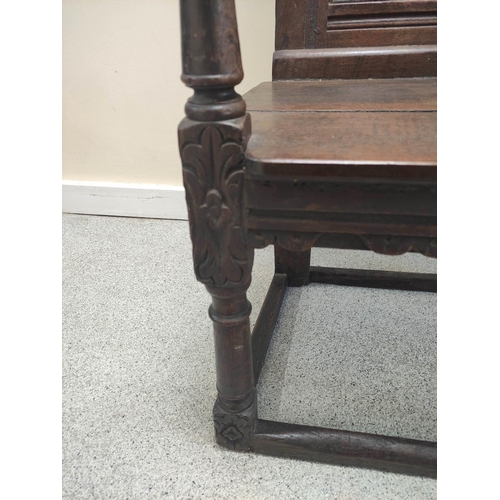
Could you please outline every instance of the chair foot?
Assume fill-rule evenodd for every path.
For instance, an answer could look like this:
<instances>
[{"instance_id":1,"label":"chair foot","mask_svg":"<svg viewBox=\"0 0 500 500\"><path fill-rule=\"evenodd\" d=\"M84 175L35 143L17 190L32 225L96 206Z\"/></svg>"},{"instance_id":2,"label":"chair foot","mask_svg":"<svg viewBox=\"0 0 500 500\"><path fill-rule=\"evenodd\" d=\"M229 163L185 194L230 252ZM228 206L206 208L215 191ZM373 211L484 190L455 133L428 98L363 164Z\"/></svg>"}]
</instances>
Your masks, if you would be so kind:
<instances>
[{"instance_id":1,"label":"chair foot","mask_svg":"<svg viewBox=\"0 0 500 500\"><path fill-rule=\"evenodd\" d=\"M257 413L256 399L252 393L253 400L250 406L246 410L235 412L231 412L225 409L218 398L214 406L213 415L216 442L220 445L226 448L237 451L250 451L255 429Z\"/></svg>"}]
</instances>

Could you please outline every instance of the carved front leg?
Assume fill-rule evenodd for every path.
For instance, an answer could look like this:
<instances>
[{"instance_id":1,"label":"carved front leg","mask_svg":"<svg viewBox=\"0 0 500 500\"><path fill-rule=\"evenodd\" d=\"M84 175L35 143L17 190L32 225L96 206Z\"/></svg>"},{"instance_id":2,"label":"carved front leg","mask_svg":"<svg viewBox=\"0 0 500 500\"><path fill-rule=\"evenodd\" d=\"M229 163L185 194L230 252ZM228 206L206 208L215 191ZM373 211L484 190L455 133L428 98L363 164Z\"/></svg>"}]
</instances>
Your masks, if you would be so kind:
<instances>
[{"instance_id":1,"label":"carved front leg","mask_svg":"<svg viewBox=\"0 0 500 500\"><path fill-rule=\"evenodd\" d=\"M214 325L218 398L213 411L217 443L232 449L241 450L250 450L256 416L256 402L254 385L249 318L251 307L246 297L246 291L250 285L253 260L253 251L248 244L242 204L244 150L250 131L250 117L246 115L240 118L219 122L201 122L185 119L179 127L179 138L193 251L194 267L197 279L205 285L212 296L212 304L209 312Z\"/></svg>"},{"instance_id":2,"label":"carved front leg","mask_svg":"<svg viewBox=\"0 0 500 500\"><path fill-rule=\"evenodd\" d=\"M213 412L216 440L220 445L239 451L246 451L250 449L257 415L256 394L255 394L249 318L251 307L246 297L246 288L237 289L233 288L221 289L208 288L212 296L212 304L209 310L214 326L215 352L217 372L217 382L218 396Z\"/></svg>"}]
</instances>

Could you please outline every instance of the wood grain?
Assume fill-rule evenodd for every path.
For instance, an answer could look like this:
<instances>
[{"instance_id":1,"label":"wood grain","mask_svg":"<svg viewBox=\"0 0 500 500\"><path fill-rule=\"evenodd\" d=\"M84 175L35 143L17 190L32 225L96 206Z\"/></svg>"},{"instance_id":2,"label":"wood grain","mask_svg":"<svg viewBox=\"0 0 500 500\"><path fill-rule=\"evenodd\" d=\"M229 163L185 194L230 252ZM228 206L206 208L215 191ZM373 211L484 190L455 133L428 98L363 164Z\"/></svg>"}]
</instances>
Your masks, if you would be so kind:
<instances>
[{"instance_id":1,"label":"wood grain","mask_svg":"<svg viewBox=\"0 0 500 500\"><path fill-rule=\"evenodd\" d=\"M287 166L294 163L298 168L289 170L295 176L297 172L307 175L308 168L318 166L340 165L347 169L352 166L351 175L358 175L355 171L357 166L372 165L376 177L377 165L382 171L388 165L392 166L401 165L400 176L407 175L417 177L436 166L436 114L432 112L419 113L401 112L349 112L335 113L321 112L311 113L289 112L285 113L255 112L252 115L253 133L248 145L246 166L249 172L287 175ZM334 176L335 169L329 169ZM416 172L410 172L412 166Z\"/></svg>"},{"instance_id":2,"label":"wood grain","mask_svg":"<svg viewBox=\"0 0 500 500\"><path fill-rule=\"evenodd\" d=\"M386 1L374 0L356 0L354 1L346 1L338 2L334 1L329 3L328 12L329 17L338 16L360 16L378 14L390 14L416 12L437 12L437 0L392 0Z\"/></svg>"},{"instance_id":3,"label":"wood grain","mask_svg":"<svg viewBox=\"0 0 500 500\"><path fill-rule=\"evenodd\" d=\"M263 181L248 178L245 183L245 191L247 202L247 208L270 211L285 210L301 211L305 215L311 212L373 214L400 214L416 216L435 216L437 211L436 188L433 182L423 183L404 182L397 184L389 182L366 182L353 180L344 182L326 181L303 181L297 182L281 180Z\"/></svg>"},{"instance_id":4,"label":"wood grain","mask_svg":"<svg viewBox=\"0 0 500 500\"><path fill-rule=\"evenodd\" d=\"M435 13L419 12L420 13L399 14L395 14L379 15L381 14L358 16L337 16L329 18L327 26L329 30L361 29L372 28L401 27L420 26L429 26L436 25L437 21Z\"/></svg>"},{"instance_id":5,"label":"wood grain","mask_svg":"<svg viewBox=\"0 0 500 500\"><path fill-rule=\"evenodd\" d=\"M179 125L179 142L189 216L195 274L212 296L209 314L213 322L218 395L213 412L216 441L228 449L261 453L436 477L436 444L420 441L257 420L256 378L260 372L287 285L305 285L311 276L315 281L353 285L430 289L436 284L433 278L383 272L313 268L310 274L310 249L315 246L369 250L390 256L414 251L433 258L437 255L436 222L436 81L422 79L436 74L436 46L422 44L434 39L435 11L428 0L344 0L277 0L276 49L273 70L273 80L309 80L264 85L250 92L251 120L244 101L233 89L243 78L234 0L181 0L183 82L195 91L186 104L186 119ZM251 280L254 247L276 246L275 275L252 337L249 324L251 306L245 295ZM354 45L348 48L326 49L328 44ZM347 81L313 82L322 79L351 79Z\"/></svg>"},{"instance_id":6,"label":"wood grain","mask_svg":"<svg viewBox=\"0 0 500 500\"><path fill-rule=\"evenodd\" d=\"M436 75L436 61L435 48L419 52L416 47L436 46L437 41L437 2L429 0L359 0L336 2L325 0L276 0L276 49L273 67L273 80L314 78L318 79L353 78L398 78ZM338 49L350 49L350 52L343 52Z\"/></svg>"},{"instance_id":7,"label":"wood grain","mask_svg":"<svg viewBox=\"0 0 500 500\"><path fill-rule=\"evenodd\" d=\"M301 251L291 251L284 248L278 244L275 244L275 272L287 275L288 279L288 286L293 287L300 287L309 284L309 274L311 254L311 250Z\"/></svg>"},{"instance_id":8,"label":"wood grain","mask_svg":"<svg viewBox=\"0 0 500 500\"><path fill-rule=\"evenodd\" d=\"M248 111L391 111L435 111L437 107L437 86L435 78L412 78L406 79L337 80L317 81L287 81L265 82L254 88L244 95Z\"/></svg>"},{"instance_id":9,"label":"wood grain","mask_svg":"<svg viewBox=\"0 0 500 500\"><path fill-rule=\"evenodd\" d=\"M390 233L381 236L372 234L352 233L320 233L310 232L302 225L302 229L296 228L291 232L280 228L267 230L249 228L248 232L249 238L249 245L254 248L263 248L269 245L278 245L293 243L293 251L306 251L313 247L359 250L368 250L387 255L400 255L407 252L419 253L428 257L437 258L437 244L436 231L434 226L434 236L386 236Z\"/></svg>"},{"instance_id":10,"label":"wood grain","mask_svg":"<svg viewBox=\"0 0 500 500\"><path fill-rule=\"evenodd\" d=\"M276 211L270 212L266 211L250 210L247 219L248 228L261 231L283 231L293 237L302 233L326 234L333 233L363 235L378 235L381 239L399 236L413 237L436 238L437 231L436 226L436 217L423 217L375 215L368 216L364 214L329 214L326 218L322 212L312 212L305 214L298 211ZM397 255L410 251L411 245L405 245L400 252L397 248L394 252L378 252Z\"/></svg>"},{"instance_id":11,"label":"wood grain","mask_svg":"<svg viewBox=\"0 0 500 500\"><path fill-rule=\"evenodd\" d=\"M276 0L276 16L275 49L278 50L293 49L316 48L324 47L327 28L328 4L328 0Z\"/></svg>"},{"instance_id":12,"label":"wood grain","mask_svg":"<svg viewBox=\"0 0 500 500\"><path fill-rule=\"evenodd\" d=\"M326 46L338 48L345 47L368 47L391 46L414 45L437 45L437 28L434 26L409 26L402 29L399 27L376 27L361 29L328 30L326 37L327 39Z\"/></svg>"},{"instance_id":13,"label":"wood grain","mask_svg":"<svg viewBox=\"0 0 500 500\"><path fill-rule=\"evenodd\" d=\"M435 274L394 272L337 268L329 268L313 266L310 270L310 282L326 284L333 284L343 286L351 286L373 288L399 290L431 292L437 292L437 275Z\"/></svg>"},{"instance_id":14,"label":"wood grain","mask_svg":"<svg viewBox=\"0 0 500 500\"><path fill-rule=\"evenodd\" d=\"M437 471L437 443L400 438L329 429L269 421L258 419L252 446L253 451L275 456L324 462L334 464L358 467L365 467L399 473L436 477Z\"/></svg>"},{"instance_id":15,"label":"wood grain","mask_svg":"<svg viewBox=\"0 0 500 500\"><path fill-rule=\"evenodd\" d=\"M352 79L385 78L432 77L437 75L437 51L434 45L419 45L409 46L398 46L341 48L319 49L287 50L275 51L273 62L273 80L324 79Z\"/></svg>"},{"instance_id":16,"label":"wood grain","mask_svg":"<svg viewBox=\"0 0 500 500\"><path fill-rule=\"evenodd\" d=\"M249 318L251 306L245 295L251 280L253 253L248 244L242 205L244 151L250 132L250 117L246 114L244 101L233 89L243 78L234 0L181 0L183 72L182 81L195 92L185 106L186 117L179 126L178 134L193 250L194 269L197 279L204 284L213 298L208 314L213 321L218 395L213 412L216 440L221 445L234 450L248 450L252 439L257 410L253 374L252 351Z\"/></svg>"}]
</instances>

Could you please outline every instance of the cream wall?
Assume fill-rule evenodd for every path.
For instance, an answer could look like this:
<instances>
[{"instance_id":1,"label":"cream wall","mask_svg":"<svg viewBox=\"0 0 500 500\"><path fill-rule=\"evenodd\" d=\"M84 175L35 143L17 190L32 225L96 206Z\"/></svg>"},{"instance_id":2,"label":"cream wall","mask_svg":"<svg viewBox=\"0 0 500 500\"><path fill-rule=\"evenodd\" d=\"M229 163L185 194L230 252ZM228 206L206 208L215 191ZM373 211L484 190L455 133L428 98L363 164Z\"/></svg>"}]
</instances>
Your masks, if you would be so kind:
<instances>
[{"instance_id":1,"label":"cream wall","mask_svg":"<svg viewBox=\"0 0 500 500\"><path fill-rule=\"evenodd\" d=\"M181 83L179 0L63 0L63 180L182 185L182 181L175 129L183 116L184 103L192 92ZM271 79L271 67L274 44L274 0L236 0L245 78L238 91L242 94L259 83Z\"/></svg>"}]
</instances>

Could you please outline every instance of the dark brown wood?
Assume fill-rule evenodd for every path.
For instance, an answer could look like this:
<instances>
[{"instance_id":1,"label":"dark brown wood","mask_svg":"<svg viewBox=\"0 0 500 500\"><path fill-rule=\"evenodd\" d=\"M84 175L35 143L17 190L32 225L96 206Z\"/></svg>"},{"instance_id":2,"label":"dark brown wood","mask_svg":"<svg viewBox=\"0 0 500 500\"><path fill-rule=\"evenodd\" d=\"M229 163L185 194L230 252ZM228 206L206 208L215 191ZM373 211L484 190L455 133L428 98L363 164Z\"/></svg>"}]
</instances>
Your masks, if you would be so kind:
<instances>
[{"instance_id":1,"label":"dark brown wood","mask_svg":"<svg viewBox=\"0 0 500 500\"><path fill-rule=\"evenodd\" d=\"M344 180L340 182L312 181L289 182L274 180L265 181L248 179L245 184L245 191L247 195L247 207L251 209L271 211L288 210L300 211L305 215L310 212L347 213L354 214L393 214L423 216L435 216L437 212L436 187L431 183L400 183L396 184L388 182L371 183L365 182Z\"/></svg>"},{"instance_id":2,"label":"dark brown wood","mask_svg":"<svg viewBox=\"0 0 500 500\"><path fill-rule=\"evenodd\" d=\"M276 0L276 16L275 47L276 50L293 49L299 49L304 48L304 32L305 28L304 24L305 2L300 0L291 2L287 0Z\"/></svg>"},{"instance_id":3,"label":"dark brown wood","mask_svg":"<svg viewBox=\"0 0 500 500\"><path fill-rule=\"evenodd\" d=\"M234 4L234 0L182 0L180 4L181 12L183 67L182 81L191 88L205 87L212 88L222 86L233 87L242 81L243 75Z\"/></svg>"},{"instance_id":4,"label":"dark brown wood","mask_svg":"<svg viewBox=\"0 0 500 500\"><path fill-rule=\"evenodd\" d=\"M328 183L328 179L333 179L337 182L350 182L354 180L375 183L382 180L395 184L411 181L414 185L436 181L437 175L437 164L419 164L415 165L395 164L350 164L346 162L332 163L318 163L302 161L290 162L277 159L272 162L270 158L263 164L253 158L246 158L246 171L248 179L259 180L266 182L277 181L312 182L325 179Z\"/></svg>"},{"instance_id":5,"label":"dark brown wood","mask_svg":"<svg viewBox=\"0 0 500 500\"><path fill-rule=\"evenodd\" d=\"M276 0L276 19L275 46L276 50L312 48L324 47L327 28L328 4L328 0Z\"/></svg>"},{"instance_id":6,"label":"dark brown wood","mask_svg":"<svg viewBox=\"0 0 500 500\"><path fill-rule=\"evenodd\" d=\"M329 30L327 33L327 47L370 47L387 46L420 45L437 45L437 28L434 26L408 26L403 29L399 27L368 28L358 29L341 29Z\"/></svg>"},{"instance_id":7,"label":"dark brown wood","mask_svg":"<svg viewBox=\"0 0 500 500\"><path fill-rule=\"evenodd\" d=\"M437 292L437 274L380 271L336 268L329 268L313 266L310 270L310 282L337 285L400 290L430 292Z\"/></svg>"},{"instance_id":8,"label":"dark brown wood","mask_svg":"<svg viewBox=\"0 0 500 500\"><path fill-rule=\"evenodd\" d=\"M388 255L398 255L408 252L420 253L428 257L437 258L437 237L397 236L381 236L361 234L337 233L311 233L304 231L266 230L248 228L248 237L249 245L253 248L263 248L269 245L279 245L294 251L304 251L316 247L355 250L369 250Z\"/></svg>"},{"instance_id":9,"label":"dark brown wood","mask_svg":"<svg viewBox=\"0 0 500 500\"><path fill-rule=\"evenodd\" d=\"M291 50L283 50L274 52L273 67L273 80L326 79L352 79L385 78L435 77L437 73L437 50L435 45L406 45L400 46L337 48Z\"/></svg>"},{"instance_id":10,"label":"dark brown wood","mask_svg":"<svg viewBox=\"0 0 500 500\"><path fill-rule=\"evenodd\" d=\"M234 90L234 86L241 82L243 76L234 0L182 0L180 4L181 14L183 68L182 81L188 86L194 89L194 95L188 99L185 109L187 117L199 121L219 121L242 117L245 113L245 102Z\"/></svg>"},{"instance_id":11,"label":"dark brown wood","mask_svg":"<svg viewBox=\"0 0 500 500\"><path fill-rule=\"evenodd\" d=\"M415 14L378 15L346 16L335 16L328 20L328 30L355 30L395 27L431 26L437 24L436 14L432 13L423 12Z\"/></svg>"},{"instance_id":12,"label":"dark brown wood","mask_svg":"<svg viewBox=\"0 0 500 500\"><path fill-rule=\"evenodd\" d=\"M304 20L304 48L321 48L325 46L327 30L325 26L328 14L328 0L305 0L306 6Z\"/></svg>"},{"instance_id":13,"label":"dark brown wood","mask_svg":"<svg viewBox=\"0 0 500 500\"><path fill-rule=\"evenodd\" d=\"M186 105L186 117L179 126L179 143L188 210L196 278L205 285L212 296L212 304L209 311L214 327L218 396L213 413L217 442L231 449L249 450L256 416L256 401L253 373L252 351L249 318L251 307L246 297L246 291L250 283L253 253L247 242L247 233L242 208L244 151L250 132L250 118L245 113L245 102L233 89L241 81L243 74L241 63L234 0L181 0L183 63L182 81L196 92Z\"/></svg>"},{"instance_id":14,"label":"dark brown wood","mask_svg":"<svg viewBox=\"0 0 500 500\"><path fill-rule=\"evenodd\" d=\"M435 78L413 78L404 80L396 79L351 80L303 81L287 81L265 82L243 95L249 112L313 112L396 111L437 111L437 87Z\"/></svg>"},{"instance_id":15,"label":"dark brown wood","mask_svg":"<svg viewBox=\"0 0 500 500\"><path fill-rule=\"evenodd\" d=\"M276 0L276 49L273 68L273 80L357 78L393 78L427 76L436 76L437 12L436 1L422 0L368 0L358 1L298 0Z\"/></svg>"},{"instance_id":16,"label":"dark brown wood","mask_svg":"<svg viewBox=\"0 0 500 500\"><path fill-rule=\"evenodd\" d=\"M372 47L412 45L437 45L437 5L435 1L415 1L386 0L378 1L330 2L327 28L326 47L334 48L345 47Z\"/></svg>"},{"instance_id":17,"label":"dark brown wood","mask_svg":"<svg viewBox=\"0 0 500 500\"><path fill-rule=\"evenodd\" d=\"M420 13L433 13L437 12L437 0L369 0L339 1L329 1L328 18L346 16L358 17L381 14L397 14Z\"/></svg>"},{"instance_id":18,"label":"dark brown wood","mask_svg":"<svg viewBox=\"0 0 500 500\"><path fill-rule=\"evenodd\" d=\"M258 419L252 445L253 451L274 456L323 462L340 465L369 468L411 475L417 475L435 478L437 474L437 443L400 438L298 425L269 421Z\"/></svg>"},{"instance_id":19,"label":"dark brown wood","mask_svg":"<svg viewBox=\"0 0 500 500\"><path fill-rule=\"evenodd\" d=\"M263 248L269 245L275 245L291 252L305 252L311 249L322 236L318 233L294 232L275 230L254 230L248 227L249 243L253 248Z\"/></svg>"},{"instance_id":20,"label":"dark brown wood","mask_svg":"<svg viewBox=\"0 0 500 500\"><path fill-rule=\"evenodd\" d=\"M213 321L218 395L213 412L216 440L220 445L232 449L407 473L435 476L436 448L433 443L257 420L256 386L287 286L302 286L312 280L317 282L429 291L435 287L435 277L384 272L314 268L310 271L310 251L313 246L368 250L388 255L416 252L436 258L436 84L430 77L436 74L435 3L428 0L277 0L276 49L272 79L285 81L265 84L247 94L253 119L247 114L245 100L234 91L243 78L234 0L181 0L183 68L182 81L195 92L185 105L186 117L179 126L179 140L196 278L205 285L213 300L208 313ZM245 295L251 280L254 249L275 245L277 270L252 335L249 326L250 304Z\"/></svg>"},{"instance_id":21,"label":"dark brown wood","mask_svg":"<svg viewBox=\"0 0 500 500\"><path fill-rule=\"evenodd\" d=\"M284 231L293 235L297 233L314 233L318 234L331 233L366 235L376 236L381 239L395 237L405 237L410 240L415 237L435 238L437 233L436 224L436 217L422 217L373 215L369 217L365 214L327 214L327 218L322 213L314 212L304 215L299 212L288 211L267 213L263 211L251 210L248 216L247 223L247 228L264 231ZM404 246L412 247L405 242ZM396 255L405 252L397 252Z\"/></svg>"},{"instance_id":22,"label":"dark brown wood","mask_svg":"<svg viewBox=\"0 0 500 500\"><path fill-rule=\"evenodd\" d=\"M248 133L249 121L247 117L216 123L197 122L186 119L179 125L179 137L185 187L186 191L196 274L200 281L209 287L235 287L246 286L250 281L252 258L243 251L245 243L245 228L240 208L243 179L242 161L245 137Z\"/></svg>"},{"instance_id":23,"label":"dark brown wood","mask_svg":"<svg viewBox=\"0 0 500 500\"><path fill-rule=\"evenodd\" d=\"M342 172L351 168L350 176L359 176L362 170L358 167L371 165L371 170L377 178L377 168L382 172L388 167L392 172L400 166L398 178L421 178L430 173L435 177L437 151L436 140L436 114L432 112L344 112L340 113L320 112L253 112L252 117L253 132L247 148L247 170L258 175L261 171L268 175L286 175L290 165L295 165L293 176L297 176L297 169L300 164L300 175L308 176L310 170L329 168L328 177L335 177L338 166Z\"/></svg>"},{"instance_id":24,"label":"dark brown wood","mask_svg":"<svg viewBox=\"0 0 500 500\"><path fill-rule=\"evenodd\" d=\"M274 249L275 257L275 272L284 274L288 276L288 286L295 287L300 287L309 284L309 273L311 253L310 249L305 251L300 252L287 250L287 249L279 245L275 245Z\"/></svg>"},{"instance_id":25,"label":"dark brown wood","mask_svg":"<svg viewBox=\"0 0 500 500\"><path fill-rule=\"evenodd\" d=\"M287 284L287 278L286 274L275 274L273 278L253 330L252 337L253 367L255 384L257 385L260 375L279 314L282 303L286 292Z\"/></svg>"}]
</instances>

